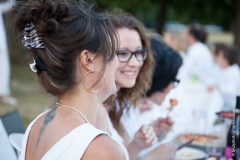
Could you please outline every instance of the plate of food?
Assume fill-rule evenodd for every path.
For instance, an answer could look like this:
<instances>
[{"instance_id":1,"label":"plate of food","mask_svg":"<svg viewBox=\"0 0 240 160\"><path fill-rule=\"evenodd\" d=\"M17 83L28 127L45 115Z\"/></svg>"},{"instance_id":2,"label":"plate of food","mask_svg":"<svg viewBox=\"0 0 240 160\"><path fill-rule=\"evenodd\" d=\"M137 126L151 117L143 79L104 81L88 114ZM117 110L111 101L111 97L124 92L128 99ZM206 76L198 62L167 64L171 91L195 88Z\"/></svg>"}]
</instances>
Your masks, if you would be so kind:
<instances>
[{"instance_id":1,"label":"plate of food","mask_svg":"<svg viewBox=\"0 0 240 160\"><path fill-rule=\"evenodd\" d=\"M192 148L186 147L183 148L177 151L175 156L174 160L199 160L206 159L207 156L206 153L200 150Z\"/></svg>"},{"instance_id":2,"label":"plate of food","mask_svg":"<svg viewBox=\"0 0 240 160\"><path fill-rule=\"evenodd\" d=\"M201 134L189 133L187 134L180 134L177 138L178 140L182 142L186 142L194 138L194 140L192 144L199 145L204 145L211 144L211 142L218 140L219 140L219 137L216 135L207 135Z\"/></svg>"}]
</instances>

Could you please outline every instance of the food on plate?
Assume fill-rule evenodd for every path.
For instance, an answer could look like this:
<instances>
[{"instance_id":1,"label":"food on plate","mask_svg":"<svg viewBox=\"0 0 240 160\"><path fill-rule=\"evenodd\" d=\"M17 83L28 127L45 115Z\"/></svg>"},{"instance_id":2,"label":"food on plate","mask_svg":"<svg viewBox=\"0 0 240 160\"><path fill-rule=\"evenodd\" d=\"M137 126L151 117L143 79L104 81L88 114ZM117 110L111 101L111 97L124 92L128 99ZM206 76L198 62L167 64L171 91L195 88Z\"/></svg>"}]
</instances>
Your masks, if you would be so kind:
<instances>
[{"instance_id":1,"label":"food on plate","mask_svg":"<svg viewBox=\"0 0 240 160\"><path fill-rule=\"evenodd\" d=\"M193 141L193 143L198 144L202 144L204 143L213 141L219 139L219 137L215 135L211 135L197 134L182 134L177 137L180 141L186 142L194 138L196 139Z\"/></svg>"}]
</instances>

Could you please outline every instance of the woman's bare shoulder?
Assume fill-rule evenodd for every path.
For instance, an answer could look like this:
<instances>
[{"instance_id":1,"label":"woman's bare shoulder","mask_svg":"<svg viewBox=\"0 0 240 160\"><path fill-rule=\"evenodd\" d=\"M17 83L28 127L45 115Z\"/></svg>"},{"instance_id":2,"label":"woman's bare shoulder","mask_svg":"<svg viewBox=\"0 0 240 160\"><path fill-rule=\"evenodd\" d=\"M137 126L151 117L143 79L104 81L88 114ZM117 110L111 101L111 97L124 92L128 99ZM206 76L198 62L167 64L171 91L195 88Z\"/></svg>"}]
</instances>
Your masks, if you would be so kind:
<instances>
[{"instance_id":1,"label":"woman's bare shoulder","mask_svg":"<svg viewBox=\"0 0 240 160\"><path fill-rule=\"evenodd\" d=\"M126 158L122 148L113 140L108 136L104 135L100 135L94 139L89 146L85 152L82 158L82 160L90 160L88 159L95 160L125 160Z\"/></svg>"}]
</instances>

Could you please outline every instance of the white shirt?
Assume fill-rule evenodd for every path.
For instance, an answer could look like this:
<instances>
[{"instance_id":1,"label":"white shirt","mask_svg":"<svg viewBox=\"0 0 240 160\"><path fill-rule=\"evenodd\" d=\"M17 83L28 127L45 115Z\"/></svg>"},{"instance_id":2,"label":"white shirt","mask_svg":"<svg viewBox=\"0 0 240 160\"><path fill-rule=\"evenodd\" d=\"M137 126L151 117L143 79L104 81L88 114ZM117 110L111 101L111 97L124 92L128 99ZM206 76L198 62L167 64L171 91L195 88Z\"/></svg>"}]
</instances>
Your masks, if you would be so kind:
<instances>
[{"instance_id":1,"label":"white shirt","mask_svg":"<svg viewBox=\"0 0 240 160\"><path fill-rule=\"evenodd\" d=\"M231 110L235 108L236 102L236 96L239 95L240 95L240 69L238 65L236 64L234 64L225 69L217 65L215 68L214 72L216 77L216 81L220 91L223 97L224 101L224 110Z\"/></svg>"},{"instance_id":2,"label":"white shirt","mask_svg":"<svg viewBox=\"0 0 240 160\"><path fill-rule=\"evenodd\" d=\"M121 118L121 122L127 133L129 138L129 142L131 142L134 138L135 133L138 131L143 124L142 123L140 120L140 115L141 117L140 110L136 107L131 106L129 110L125 109L123 112L123 114Z\"/></svg>"},{"instance_id":3,"label":"white shirt","mask_svg":"<svg viewBox=\"0 0 240 160\"><path fill-rule=\"evenodd\" d=\"M210 50L208 48L205 44L198 42L189 47L187 54L187 55L184 66L185 68L185 76L186 76L188 80L198 82L198 81L204 84L209 85L214 83L213 72L213 61Z\"/></svg>"},{"instance_id":4,"label":"white shirt","mask_svg":"<svg viewBox=\"0 0 240 160\"><path fill-rule=\"evenodd\" d=\"M130 159L127 149L124 145L124 139L120 136L115 128L114 128L112 123L108 114L106 114L109 128L110 132L111 138L119 144L122 148L124 152L126 159L126 160L130 160Z\"/></svg>"}]
</instances>

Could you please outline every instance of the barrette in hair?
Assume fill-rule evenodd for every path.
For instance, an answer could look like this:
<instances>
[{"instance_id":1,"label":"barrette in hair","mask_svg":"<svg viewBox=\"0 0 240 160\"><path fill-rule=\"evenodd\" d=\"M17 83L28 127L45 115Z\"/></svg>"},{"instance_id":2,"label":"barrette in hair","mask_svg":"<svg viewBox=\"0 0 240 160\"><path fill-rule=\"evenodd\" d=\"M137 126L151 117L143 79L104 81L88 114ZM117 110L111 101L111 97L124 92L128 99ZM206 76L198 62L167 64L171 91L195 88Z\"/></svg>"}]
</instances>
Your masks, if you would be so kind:
<instances>
[{"instance_id":1,"label":"barrette in hair","mask_svg":"<svg viewBox=\"0 0 240 160\"><path fill-rule=\"evenodd\" d=\"M34 72L40 71L39 72L43 71L47 71L47 69L45 65L43 63L39 57L38 57L34 60L33 58L33 63L29 64L30 69Z\"/></svg>"},{"instance_id":2,"label":"barrette in hair","mask_svg":"<svg viewBox=\"0 0 240 160\"><path fill-rule=\"evenodd\" d=\"M37 31L35 27L32 23L30 23L26 24L23 34L22 39L22 41L23 45L29 49L32 48L44 48L43 39Z\"/></svg>"},{"instance_id":3,"label":"barrette in hair","mask_svg":"<svg viewBox=\"0 0 240 160\"><path fill-rule=\"evenodd\" d=\"M39 71L36 69L36 63L34 59L33 58L33 63L29 64L30 69L34 72L35 72Z\"/></svg>"}]
</instances>

